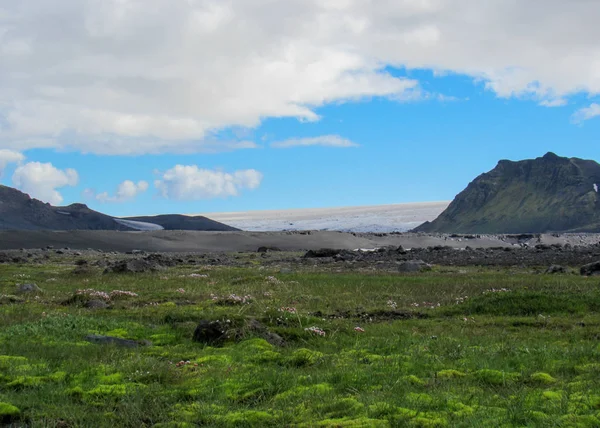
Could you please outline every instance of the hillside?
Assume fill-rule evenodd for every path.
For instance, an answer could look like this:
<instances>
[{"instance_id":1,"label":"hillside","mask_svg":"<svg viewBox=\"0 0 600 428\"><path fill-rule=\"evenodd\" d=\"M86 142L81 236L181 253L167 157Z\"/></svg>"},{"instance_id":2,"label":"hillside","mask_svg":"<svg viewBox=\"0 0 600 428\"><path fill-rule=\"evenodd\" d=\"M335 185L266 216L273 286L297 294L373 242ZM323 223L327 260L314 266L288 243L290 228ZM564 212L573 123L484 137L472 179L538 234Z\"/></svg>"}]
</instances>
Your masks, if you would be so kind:
<instances>
[{"instance_id":1,"label":"hillside","mask_svg":"<svg viewBox=\"0 0 600 428\"><path fill-rule=\"evenodd\" d=\"M26 194L10 187L0 185L0 229L9 230L117 230L125 231L134 229L119 224L110 216L92 210L83 204L74 204L62 207L55 207L33 198Z\"/></svg>"},{"instance_id":2,"label":"hillside","mask_svg":"<svg viewBox=\"0 0 600 428\"><path fill-rule=\"evenodd\" d=\"M600 232L600 196L598 192L600 184L600 165L595 161L576 158L559 157L553 153L548 153L542 157L530 160L517 161L501 160L494 169L477 177L452 202L444 212L434 221L425 223L414 230L421 232L468 233L532 233L555 232Z\"/></svg>"},{"instance_id":3,"label":"hillside","mask_svg":"<svg viewBox=\"0 0 600 428\"><path fill-rule=\"evenodd\" d=\"M33 198L17 189L0 185L0 230L112 230L120 231L151 230L143 228L135 227L134 223L128 224L113 217L93 210L82 204L73 204L62 207L56 207ZM178 215L163 215L151 217L141 217L128 219L152 223L148 226L157 225L154 229L177 230L222 231L239 230L201 216L193 217Z\"/></svg>"}]
</instances>

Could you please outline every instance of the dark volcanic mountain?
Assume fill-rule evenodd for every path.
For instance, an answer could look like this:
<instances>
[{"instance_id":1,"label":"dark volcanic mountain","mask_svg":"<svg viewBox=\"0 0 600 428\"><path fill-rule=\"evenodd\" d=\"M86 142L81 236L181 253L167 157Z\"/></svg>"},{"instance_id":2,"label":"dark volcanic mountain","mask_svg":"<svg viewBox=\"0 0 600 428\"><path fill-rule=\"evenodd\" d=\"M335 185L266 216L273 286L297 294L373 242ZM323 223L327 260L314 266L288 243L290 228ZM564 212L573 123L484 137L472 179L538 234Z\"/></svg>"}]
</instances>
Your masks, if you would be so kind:
<instances>
[{"instance_id":1,"label":"dark volcanic mountain","mask_svg":"<svg viewBox=\"0 0 600 428\"><path fill-rule=\"evenodd\" d=\"M126 220L151 223L162 226L165 230L190 230L213 231L240 231L238 229L202 216L190 216L169 214L171 215L144 216L123 218Z\"/></svg>"},{"instance_id":2,"label":"dark volcanic mountain","mask_svg":"<svg viewBox=\"0 0 600 428\"><path fill-rule=\"evenodd\" d=\"M0 185L0 229L33 230L135 230L118 223L111 217L92 210L82 204L74 204L63 207L55 207L32 198L26 194L10 187Z\"/></svg>"},{"instance_id":3,"label":"dark volcanic mountain","mask_svg":"<svg viewBox=\"0 0 600 428\"><path fill-rule=\"evenodd\" d=\"M532 233L555 232L600 232L600 165L596 161L560 157L551 152L540 158L515 162L502 159L494 169L479 176L467 186L438 218L431 222L426 222L414 230L424 232L467 233Z\"/></svg>"},{"instance_id":4,"label":"dark volcanic mountain","mask_svg":"<svg viewBox=\"0 0 600 428\"><path fill-rule=\"evenodd\" d=\"M117 221L112 217L90 209L85 204L74 204L63 207L55 207L35 199L20 191L0 184L0 230L108 230L131 231L138 229ZM168 230L228 231L237 229L204 217L190 217L178 215L164 215L164 216L132 218L128 220L142 221L159 225Z\"/></svg>"}]
</instances>

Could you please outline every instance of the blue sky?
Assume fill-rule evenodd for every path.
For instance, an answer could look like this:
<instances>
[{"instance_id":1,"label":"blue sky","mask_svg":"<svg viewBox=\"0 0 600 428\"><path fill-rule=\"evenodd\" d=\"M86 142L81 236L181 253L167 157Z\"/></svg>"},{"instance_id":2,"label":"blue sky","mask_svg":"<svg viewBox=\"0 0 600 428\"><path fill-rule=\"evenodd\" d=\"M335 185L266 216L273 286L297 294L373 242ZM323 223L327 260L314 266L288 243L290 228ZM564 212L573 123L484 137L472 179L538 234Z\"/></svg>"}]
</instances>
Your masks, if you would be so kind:
<instances>
[{"instance_id":1,"label":"blue sky","mask_svg":"<svg viewBox=\"0 0 600 428\"><path fill-rule=\"evenodd\" d=\"M472 21L456 24L450 3L407 2L407 10L385 3L390 9L386 15L353 1L283 2L275 13L299 15L285 28L276 25L277 18L260 12L261 1L220 3L207 1L171 3L176 6L171 14L160 13L170 2L155 0L155 10L140 12L134 2L107 2L101 10L81 8L75 0L67 0L52 14L73 19L80 15L85 28L52 26L51 10L16 5L0 6L0 94L0 183L21 188L39 199L62 205L81 201L95 209L117 216L166 213L192 213L388 204L394 203L450 200L476 176L494 167L499 159L516 160L541 156L550 150L562 156L600 160L600 48L583 37L588 15L600 12L592 2L566 13L560 2L545 2L536 29L517 25L514 20L531 12L534 5L507 5L495 0L481 6L468 5ZM551 36L554 18L576 35L558 42ZM197 17L189 32L177 31L192 16ZM53 57L45 43L63 44ZM513 40L499 41L514 24ZM163 38L147 40L160 27ZM303 28L319 16L316 28ZM588 31L597 34L597 26L590 21ZM238 20L252 24L241 30Z\"/></svg>"}]
</instances>

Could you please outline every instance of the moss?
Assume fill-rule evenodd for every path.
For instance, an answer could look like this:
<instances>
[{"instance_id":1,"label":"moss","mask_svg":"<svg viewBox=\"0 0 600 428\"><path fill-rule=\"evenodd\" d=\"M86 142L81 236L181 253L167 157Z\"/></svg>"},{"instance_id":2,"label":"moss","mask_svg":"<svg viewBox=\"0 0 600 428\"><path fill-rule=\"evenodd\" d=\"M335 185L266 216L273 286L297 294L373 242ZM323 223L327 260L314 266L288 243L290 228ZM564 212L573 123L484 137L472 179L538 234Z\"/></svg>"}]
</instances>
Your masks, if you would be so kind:
<instances>
[{"instance_id":1,"label":"moss","mask_svg":"<svg viewBox=\"0 0 600 428\"><path fill-rule=\"evenodd\" d=\"M122 338L128 338L128 331L122 328L118 328L109 331L105 334L108 336Z\"/></svg>"},{"instance_id":2,"label":"moss","mask_svg":"<svg viewBox=\"0 0 600 428\"><path fill-rule=\"evenodd\" d=\"M429 394L423 393L409 393L405 396L411 405L419 408L431 406L434 400Z\"/></svg>"},{"instance_id":3,"label":"moss","mask_svg":"<svg viewBox=\"0 0 600 428\"><path fill-rule=\"evenodd\" d=\"M585 415L567 414L560 418L561 426L566 426L570 428L596 428L600 426L600 419L592 415Z\"/></svg>"},{"instance_id":4,"label":"moss","mask_svg":"<svg viewBox=\"0 0 600 428\"><path fill-rule=\"evenodd\" d=\"M15 420L19 417L21 412L19 408L8 403L0 402L0 422L5 423L9 423Z\"/></svg>"},{"instance_id":5,"label":"moss","mask_svg":"<svg viewBox=\"0 0 600 428\"><path fill-rule=\"evenodd\" d=\"M542 397L548 400L553 401L558 401L562 400L563 396L563 392L561 391L553 391L547 390L549 391L545 391L542 393Z\"/></svg>"},{"instance_id":6,"label":"moss","mask_svg":"<svg viewBox=\"0 0 600 428\"><path fill-rule=\"evenodd\" d=\"M461 378L466 376L467 375L463 372L457 370L451 369L445 369L447 370L442 370L437 372L437 377L441 379L448 379Z\"/></svg>"},{"instance_id":7,"label":"moss","mask_svg":"<svg viewBox=\"0 0 600 428\"><path fill-rule=\"evenodd\" d=\"M274 397L274 402L295 401L308 401L312 397L321 397L330 396L334 390L332 386L326 383L317 384L306 386L299 386L283 392Z\"/></svg>"},{"instance_id":8,"label":"moss","mask_svg":"<svg viewBox=\"0 0 600 428\"><path fill-rule=\"evenodd\" d=\"M531 419L536 422L542 423L546 423L550 421L551 417L545 413L540 411L529 411L528 413L527 411L527 416Z\"/></svg>"},{"instance_id":9,"label":"moss","mask_svg":"<svg viewBox=\"0 0 600 428\"><path fill-rule=\"evenodd\" d=\"M511 373L502 371L487 369L482 369L475 372L475 376L480 380L486 383L493 385L505 385L513 382L519 379L520 375L517 373Z\"/></svg>"},{"instance_id":10,"label":"moss","mask_svg":"<svg viewBox=\"0 0 600 428\"><path fill-rule=\"evenodd\" d=\"M274 346L265 340L260 338L254 338L252 339L246 340L240 343L236 347L236 351L241 353L244 359L251 362L263 363L272 362L280 362L284 359L281 354L274 351Z\"/></svg>"},{"instance_id":11,"label":"moss","mask_svg":"<svg viewBox=\"0 0 600 428\"><path fill-rule=\"evenodd\" d=\"M416 417L409 422L409 427L422 428L443 428L448 426L448 422L445 418L439 417L434 418L420 417Z\"/></svg>"},{"instance_id":12,"label":"moss","mask_svg":"<svg viewBox=\"0 0 600 428\"><path fill-rule=\"evenodd\" d=\"M120 373L115 373L113 374L101 376L99 378L99 383L106 385L120 384L123 380L123 375Z\"/></svg>"},{"instance_id":13,"label":"moss","mask_svg":"<svg viewBox=\"0 0 600 428\"><path fill-rule=\"evenodd\" d=\"M160 423L152 425L152 428L193 428L197 425L186 422L175 422L170 422Z\"/></svg>"},{"instance_id":14,"label":"moss","mask_svg":"<svg viewBox=\"0 0 600 428\"><path fill-rule=\"evenodd\" d=\"M231 400L237 402L245 402L258 401L266 396L266 391L263 384L259 380L248 383L245 383L234 380L229 380L223 386L226 397Z\"/></svg>"},{"instance_id":15,"label":"moss","mask_svg":"<svg viewBox=\"0 0 600 428\"><path fill-rule=\"evenodd\" d=\"M164 334L155 334L150 336L149 339L155 347L156 346L162 346L176 344L178 339L176 335L162 333Z\"/></svg>"},{"instance_id":16,"label":"moss","mask_svg":"<svg viewBox=\"0 0 600 428\"><path fill-rule=\"evenodd\" d=\"M587 374L592 373L596 373L596 374L600 373L600 363L589 363L587 364L579 365L575 366L575 370L580 373Z\"/></svg>"},{"instance_id":17,"label":"moss","mask_svg":"<svg viewBox=\"0 0 600 428\"><path fill-rule=\"evenodd\" d=\"M75 387L68 389L65 391L67 395L78 398L82 398L85 392L81 386L75 386Z\"/></svg>"},{"instance_id":18,"label":"moss","mask_svg":"<svg viewBox=\"0 0 600 428\"><path fill-rule=\"evenodd\" d=\"M169 302L165 302L160 304L161 307L172 308L176 308L177 306L178 305L174 302L170 301Z\"/></svg>"},{"instance_id":19,"label":"moss","mask_svg":"<svg viewBox=\"0 0 600 428\"><path fill-rule=\"evenodd\" d=\"M275 425L280 416L279 412L270 413L263 411L248 410L244 411L231 412L215 418L216 420L226 426L237 427L242 426L256 427L270 425Z\"/></svg>"},{"instance_id":20,"label":"moss","mask_svg":"<svg viewBox=\"0 0 600 428\"><path fill-rule=\"evenodd\" d=\"M316 364L322 360L325 356L321 352L315 351L310 350L305 348L300 348L293 352L291 356L286 360L289 364L297 367L310 366Z\"/></svg>"},{"instance_id":21,"label":"moss","mask_svg":"<svg viewBox=\"0 0 600 428\"><path fill-rule=\"evenodd\" d=\"M388 417L396 413L396 408L389 403L385 402L378 402L368 406L367 412L369 416L375 418Z\"/></svg>"},{"instance_id":22,"label":"moss","mask_svg":"<svg viewBox=\"0 0 600 428\"><path fill-rule=\"evenodd\" d=\"M470 416L475 413L475 408L467 405L461 402L451 400L448 403L448 408L452 410L452 415L460 418Z\"/></svg>"},{"instance_id":23,"label":"moss","mask_svg":"<svg viewBox=\"0 0 600 428\"><path fill-rule=\"evenodd\" d=\"M38 372L42 371L47 370L48 367L47 364L42 363L40 364L26 364L18 365L13 368L13 371L17 373L25 373Z\"/></svg>"},{"instance_id":24,"label":"moss","mask_svg":"<svg viewBox=\"0 0 600 428\"><path fill-rule=\"evenodd\" d=\"M38 387L44 384L47 380L47 378L43 376L18 376L11 381L6 384L6 387L16 389L25 388L29 388Z\"/></svg>"},{"instance_id":25,"label":"moss","mask_svg":"<svg viewBox=\"0 0 600 428\"><path fill-rule=\"evenodd\" d=\"M24 357L18 356L14 356L0 355L0 369L7 369L18 365L22 365L28 363L28 359Z\"/></svg>"},{"instance_id":26,"label":"moss","mask_svg":"<svg viewBox=\"0 0 600 428\"><path fill-rule=\"evenodd\" d=\"M98 399L96 398L105 399L118 399L133 393L138 390L144 387L144 385L128 383L123 384L107 385L101 384L90 390L84 393L83 398L87 400Z\"/></svg>"},{"instance_id":27,"label":"moss","mask_svg":"<svg viewBox=\"0 0 600 428\"><path fill-rule=\"evenodd\" d=\"M426 384L426 382L414 375L409 375L402 378L412 385L422 386Z\"/></svg>"},{"instance_id":28,"label":"moss","mask_svg":"<svg viewBox=\"0 0 600 428\"><path fill-rule=\"evenodd\" d=\"M214 366L218 366L222 367L230 365L233 361L231 357L227 355L211 355L196 359L195 362L201 365L212 367Z\"/></svg>"},{"instance_id":29,"label":"moss","mask_svg":"<svg viewBox=\"0 0 600 428\"><path fill-rule=\"evenodd\" d=\"M371 353L366 350L360 349L359 350L353 349L354 350L345 351L340 354L338 358L338 364L342 366L347 365L351 363L370 364L381 361L385 358L380 355Z\"/></svg>"},{"instance_id":30,"label":"moss","mask_svg":"<svg viewBox=\"0 0 600 428\"><path fill-rule=\"evenodd\" d=\"M548 374L543 372L537 372L533 374L532 374L530 378L532 381L539 384L548 385L556 383L557 381L555 378Z\"/></svg>"},{"instance_id":31,"label":"moss","mask_svg":"<svg viewBox=\"0 0 600 428\"><path fill-rule=\"evenodd\" d=\"M305 428L312 427L349 428L385 428L390 427L390 423L385 420L373 419L365 417L359 418L348 418L326 419L314 422L296 425L296 426Z\"/></svg>"},{"instance_id":32,"label":"moss","mask_svg":"<svg viewBox=\"0 0 600 428\"><path fill-rule=\"evenodd\" d=\"M245 352L260 352L271 351L273 350L273 346L265 340L260 338L255 338L246 340L239 343L236 347L236 349Z\"/></svg>"},{"instance_id":33,"label":"moss","mask_svg":"<svg viewBox=\"0 0 600 428\"><path fill-rule=\"evenodd\" d=\"M329 401L328 401L320 405L315 406L315 411L329 418L351 417L358 416L364 412L364 405L355 399L350 397Z\"/></svg>"}]
</instances>

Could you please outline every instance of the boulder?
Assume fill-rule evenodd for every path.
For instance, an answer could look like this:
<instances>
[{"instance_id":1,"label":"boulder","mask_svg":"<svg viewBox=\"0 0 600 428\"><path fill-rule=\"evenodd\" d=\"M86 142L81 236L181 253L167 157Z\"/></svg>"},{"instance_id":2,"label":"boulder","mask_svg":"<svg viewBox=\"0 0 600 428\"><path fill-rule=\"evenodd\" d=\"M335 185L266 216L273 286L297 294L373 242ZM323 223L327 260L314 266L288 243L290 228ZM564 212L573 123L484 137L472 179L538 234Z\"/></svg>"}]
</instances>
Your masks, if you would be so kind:
<instances>
[{"instance_id":1,"label":"boulder","mask_svg":"<svg viewBox=\"0 0 600 428\"><path fill-rule=\"evenodd\" d=\"M103 345L114 345L123 347L134 348L138 347L142 344L151 345L151 343L146 341L143 343L134 340L124 339L116 337L99 335L89 335L85 337L86 341L96 344Z\"/></svg>"},{"instance_id":2,"label":"boulder","mask_svg":"<svg viewBox=\"0 0 600 428\"><path fill-rule=\"evenodd\" d=\"M568 269L563 266L557 265L552 265L548 267L545 272L547 274L561 274L568 273Z\"/></svg>"},{"instance_id":3,"label":"boulder","mask_svg":"<svg viewBox=\"0 0 600 428\"><path fill-rule=\"evenodd\" d=\"M27 283L23 284L18 284L17 287L17 292L20 293L40 293L42 290L34 283Z\"/></svg>"},{"instance_id":4,"label":"boulder","mask_svg":"<svg viewBox=\"0 0 600 428\"><path fill-rule=\"evenodd\" d=\"M110 264L105 269L104 273L139 273L160 271L165 269L163 265L154 260L142 259L132 259L128 260L120 260L116 262Z\"/></svg>"},{"instance_id":5,"label":"boulder","mask_svg":"<svg viewBox=\"0 0 600 428\"><path fill-rule=\"evenodd\" d=\"M431 270L431 265L428 264L421 260L411 260L407 261L403 261L398 264L398 271L404 273L413 273L418 272L427 271Z\"/></svg>"},{"instance_id":6,"label":"boulder","mask_svg":"<svg viewBox=\"0 0 600 428\"><path fill-rule=\"evenodd\" d=\"M585 265L580 268L580 271L581 275L586 276L600 275L600 261L596 261L598 262L593 262Z\"/></svg>"},{"instance_id":7,"label":"boulder","mask_svg":"<svg viewBox=\"0 0 600 428\"><path fill-rule=\"evenodd\" d=\"M280 248L272 246L262 246L257 249L258 254L259 253L276 252L280 252L281 250Z\"/></svg>"},{"instance_id":8,"label":"boulder","mask_svg":"<svg viewBox=\"0 0 600 428\"><path fill-rule=\"evenodd\" d=\"M104 309L109 307L109 306L106 302L102 300L94 299L95 300L90 300L85 303L84 306L89 309Z\"/></svg>"},{"instance_id":9,"label":"boulder","mask_svg":"<svg viewBox=\"0 0 600 428\"><path fill-rule=\"evenodd\" d=\"M306 254L305 252L304 258L318 258L333 257L341 253L342 251L343 250L326 248L320 248L322 249L313 250L309 250Z\"/></svg>"},{"instance_id":10,"label":"boulder","mask_svg":"<svg viewBox=\"0 0 600 428\"><path fill-rule=\"evenodd\" d=\"M280 347L285 346L285 340L279 335L268 330L268 328L261 323L255 319L250 319L248 322L248 328L262 338L271 344Z\"/></svg>"},{"instance_id":11,"label":"boulder","mask_svg":"<svg viewBox=\"0 0 600 428\"><path fill-rule=\"evenodd\" d=\"M220 344L226 340L228 335L227 334L228 326L224 323L220 321L215 321L201 320L195 330L193 336L193 341L211 345L216 345Z\"/></svg>"}]
</instances>

